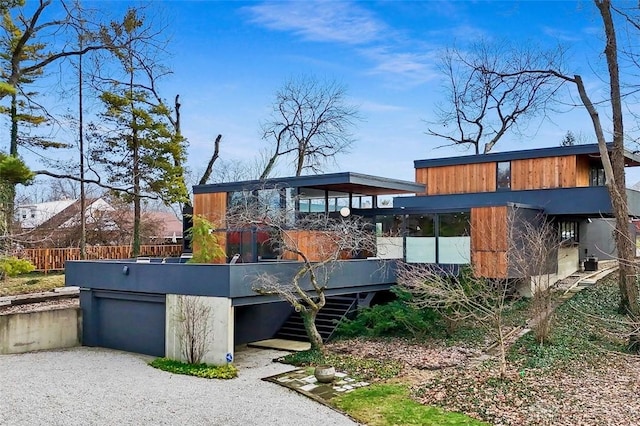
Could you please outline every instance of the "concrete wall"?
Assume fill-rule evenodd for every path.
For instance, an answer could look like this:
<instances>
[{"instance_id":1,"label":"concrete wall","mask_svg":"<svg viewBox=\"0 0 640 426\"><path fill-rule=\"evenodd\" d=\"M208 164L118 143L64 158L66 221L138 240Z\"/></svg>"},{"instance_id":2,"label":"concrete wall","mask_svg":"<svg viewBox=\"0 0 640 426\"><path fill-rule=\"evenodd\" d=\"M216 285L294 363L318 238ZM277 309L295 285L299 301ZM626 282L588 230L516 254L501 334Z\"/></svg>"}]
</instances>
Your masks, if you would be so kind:
<instances>
[{"instance_id":1,"label":"concrete wall","mask_svg":"<svg viewBox=\"0 0 640 426\"><path fill-rule=\"evenodd\" d=\"M201 362L217 365L222 365L233 360L234 346L234 309L231 304L231 299L227 298L198 296L172 295L166 295L166 343L165 356L171 359L186 361L183 351L184 339L181 338L181 329L185 320L184 311L180 309L181 304L193 303L197 310L206 309L206 314L200 315L196 322L195 328L201 327L204 332L205 346L204 355Z\"/></svg>"},{"instance_id":2,"label":"concrete wall","mask_svg":"<svg viewBox=\"0 0 640 426\"><path fill-rule=\"evenodd\" d=\"M575 246L565 247L560 247L558 250L558 270L556 276L557 280L563 279L567 277L575 272L580 269L579 248L576 244Z\"/></svg>"},{"instance_id":3,"label":"concrete wall","mask_svg":"<svg viewBox=\"0 0 640 426\"><path fill-rule=\"evenodd\" d=\"M81 312L79 308L66 308L62 309L0 315L0 354L12 354L32 351L73 347L80 345Z\"/></svg>"}]
</instances>

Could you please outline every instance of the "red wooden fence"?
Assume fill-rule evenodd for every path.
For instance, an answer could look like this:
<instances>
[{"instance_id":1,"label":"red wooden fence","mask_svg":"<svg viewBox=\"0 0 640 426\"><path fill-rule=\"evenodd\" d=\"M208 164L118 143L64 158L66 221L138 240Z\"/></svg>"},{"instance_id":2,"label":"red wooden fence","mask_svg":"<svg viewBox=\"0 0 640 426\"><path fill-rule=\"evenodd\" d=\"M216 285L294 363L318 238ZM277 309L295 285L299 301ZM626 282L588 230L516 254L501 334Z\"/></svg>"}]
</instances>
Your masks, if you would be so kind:
<instances>
[{"instance_id":1,"label":"red wooden fence","mask_svg":"<svg viewBox=\"0 0 640 426\"><path fill-rule=\"evenodd\" d=\"M80 248L36 248L34 249L22 249L17 255L18 257L30 260L35 266L36 270L45 272L52 271L59 271L64 270L65 261L70 260L80 260ZM87 254L86 259L126 259L131 258L131 246L87 246L86 250ZM182 252L182 245L142 245L140 251L140 256L159 257L179 257Z\"/></svg>"}]
</instances>

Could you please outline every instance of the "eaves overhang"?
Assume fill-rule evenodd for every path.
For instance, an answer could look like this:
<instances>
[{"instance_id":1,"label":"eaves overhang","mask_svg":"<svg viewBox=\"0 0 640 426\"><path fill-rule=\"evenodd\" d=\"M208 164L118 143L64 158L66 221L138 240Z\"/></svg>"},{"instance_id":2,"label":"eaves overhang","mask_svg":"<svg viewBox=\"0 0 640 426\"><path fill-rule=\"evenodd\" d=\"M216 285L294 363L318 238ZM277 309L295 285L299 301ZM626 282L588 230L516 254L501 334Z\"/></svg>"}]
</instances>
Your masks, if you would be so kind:
<instances>
[{"instance_id":1,"label":"eaves overhang","mask_svg":"<svg viewBox=\"0 0 640 426\"><path fill-rule=\"evenodd\" d=\"M555 147L523 150L495 153L451 157L431 159L415 160L414 165L415 169L423 168L458 165L486 163L550 157L555 157L573 155L583 155L600 156L600 153L598 144L586 144L563 147L561 146ZM625 150L625 166L640 166L640 155L636 152ZM607 146L610 152L613 146L610 142Z\"/></svg>"},{"instance_id":2,"label":"eaves overhang","mask_svg":"<svg viewBox=\"0 0 640 426\"><path fill-rule=\"evenodd\" d=\"M261 180L254 180L215 184L199 185L193 187L194 194L228 192L278 188L311 188L336 192L370 196L377 195L391 195L421 193L425 192L425 185L419 183L351 172L337 173L291 177L276 178Z\"/></svg>"},{"instance_id":3,"label":"eaves overhang","mask_svg":"<svg viewBox=\"0 0 640 426\"><path fill-rule=\"evenodd\" d=\"M544 211L547 215L574 215L597 216L609 216L613 214L610 198L606 187L582 187L578 188L568 188L533 190L490 192L467 194L437 195L409 197L402 197L394 199L394 208L403 207L408 210L419 211L466 210L477 207L499 206L513 204L521 204ZM629 205L629 215L635 215L640 212L640 192L637 198L630 198Z\"/></svg>"}]
</instances>

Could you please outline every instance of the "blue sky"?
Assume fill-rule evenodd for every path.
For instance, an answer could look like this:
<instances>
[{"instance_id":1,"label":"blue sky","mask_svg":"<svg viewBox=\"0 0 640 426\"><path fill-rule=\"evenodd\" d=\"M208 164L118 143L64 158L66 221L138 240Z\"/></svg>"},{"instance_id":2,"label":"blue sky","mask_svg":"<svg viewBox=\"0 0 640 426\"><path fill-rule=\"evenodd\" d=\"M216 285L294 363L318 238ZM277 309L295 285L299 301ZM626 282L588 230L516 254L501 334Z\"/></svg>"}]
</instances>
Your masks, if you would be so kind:
<instances>
[{"instance_id":1,"label":"blue sky","mask_svg":"<svg viewBox=\"0 0 640 426\"><path fill-rule=\"evenodd\" d=\"M347 170L413 180L413 160L471 153L451 148L435 149L442 141L425 134L428 121L433 119L436 104L441 100L443 78L437 67L443 48L455 45L466 47L467 43L483 38L497 41L505 39L546 46L562 42L569 50L573 72L584 73L585 80L590 81L602 50L600 19L592 2L552 2L514 1L504 2L466 1L444 2L337 2L267 2L261 3L201 1L197 2L174 1L164 3L167 14L172 17L174 59L172 63L174 74L163 86L182 95L184 130L190 141L190 166L197 171L211 151L211 142L217 133L223 133L222 157L226 159L249 159L266 143L260 140L260 122L266 119L276 90L291 76L312 73L319 77L339 80L348 87L349 100L358 106L363 117L356 130L357 141L350 154L342 155L328 171ZM532 123L525 136L508 136L495 147L495 151L558 145L567 130L592 135L589 118L582 109L556 119ZM291 172L282 163L280 173Z\"/></svg>"},{"instance_id":2,"label":"blue sky","mask_svg":"<svg viewBox=\"0 0 640 426\"><path fill-rule=\"evenodd\" d=\"M605 86L594 72L602 69L602 23L592 1L426 1L368 1L364 2L330 1L313 2L303 1L236 2L175 0L154 2L161 15L166 17L173 55L166 60L174 74L160 83L162 92L170 100L176 93L181 95L183 132L189 141L189 166L197 175L203 170L211 153L213 140L219 132L223 135L221 159L251 161L266 144L261 138L260 123L267 119L275 93L288 78L304 74L336 80L347 86L350 102L358 106L363 119L355 130L356 141L351 153L342 155L326 171L351 171L410 180L414 179L413 160L469 154L459 148L436 148L444 143L425 133L437 105L442 99L442 76L437 67L443 49L455 45L465 48L469 42L483 39L498 41L507 39L519 43L533 43L544 47L562 43L568 50L567 68L573 73L582 74L595 99ZM556 146L568 130L594 141L591 123L585 110L566 107L562 115L554 113L545 119L532 122L524 135L508 135L495 146L494 151ZM92 4L114 10L127 7L127 2L101 1ZM291 175L293 167L280 163L279 175Z\"/></svg>"}]
</instances>

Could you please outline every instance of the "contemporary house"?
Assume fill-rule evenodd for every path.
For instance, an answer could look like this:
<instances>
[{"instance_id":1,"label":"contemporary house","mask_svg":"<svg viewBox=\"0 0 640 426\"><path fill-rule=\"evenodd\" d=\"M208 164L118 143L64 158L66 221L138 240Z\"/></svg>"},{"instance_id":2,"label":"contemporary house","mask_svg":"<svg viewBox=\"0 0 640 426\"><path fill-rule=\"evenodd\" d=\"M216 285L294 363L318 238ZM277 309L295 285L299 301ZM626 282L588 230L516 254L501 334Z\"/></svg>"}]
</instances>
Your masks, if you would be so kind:
<instances>
[{"instance_id":1,"label":"contemporary house","mask_svg":"<svg viewBox=\"0 0 640 426\"><path fill-rule=\"evenodd\" d=\"M488 278L519 278L507 260L506 251L520 224L548 220L554 224L558 237L563 243L547 272L562 277L576 271L585 256L598 254L597 249L605 232L590 229L598 221L612 216L612 208L604 181L604 174L597 144L415 161L416 183L353 173L340 173L194 186L193 214L202 215L217 225L218 239L226 254L217 264L138 263L134 261L102 262L78 261L67 264L67 285L80 285L83 314L83 344L91 346L103 346L143 353L180 357L180 342L176 311L181 297L193 297L210 307L212 336L206 361L218 363L232 359L234 345L275 337L295 338L300 326L291 307L274 296L261 296L251 289L256 276L263 273L278 274L285 281L300 269L298 257L280 252L261 226L232 227L227 222L228 212L237 204L248 200L288 212L291 226L286 233L313 256L313 244L318 241L313 229L296 229L296 220L307 215L323 214L335 217L357 215L368 221L377 241L375 250L338 261L340 267L332 269L326 291L329 298L325 316L318 316L317 324L324 338L330 336L338 319L359 304L367 304L376 292L387 289L395 282L393 259L402 259L408 262L434 264L453 269L471 263L477 272ZM629 218L640 216L640 193L629 191ZM640 166L640 157L627 151L625 157L627 166ZM383 196L395 196L392 204L384 207L380 201Z\"/></svg>"}]
</instances>

